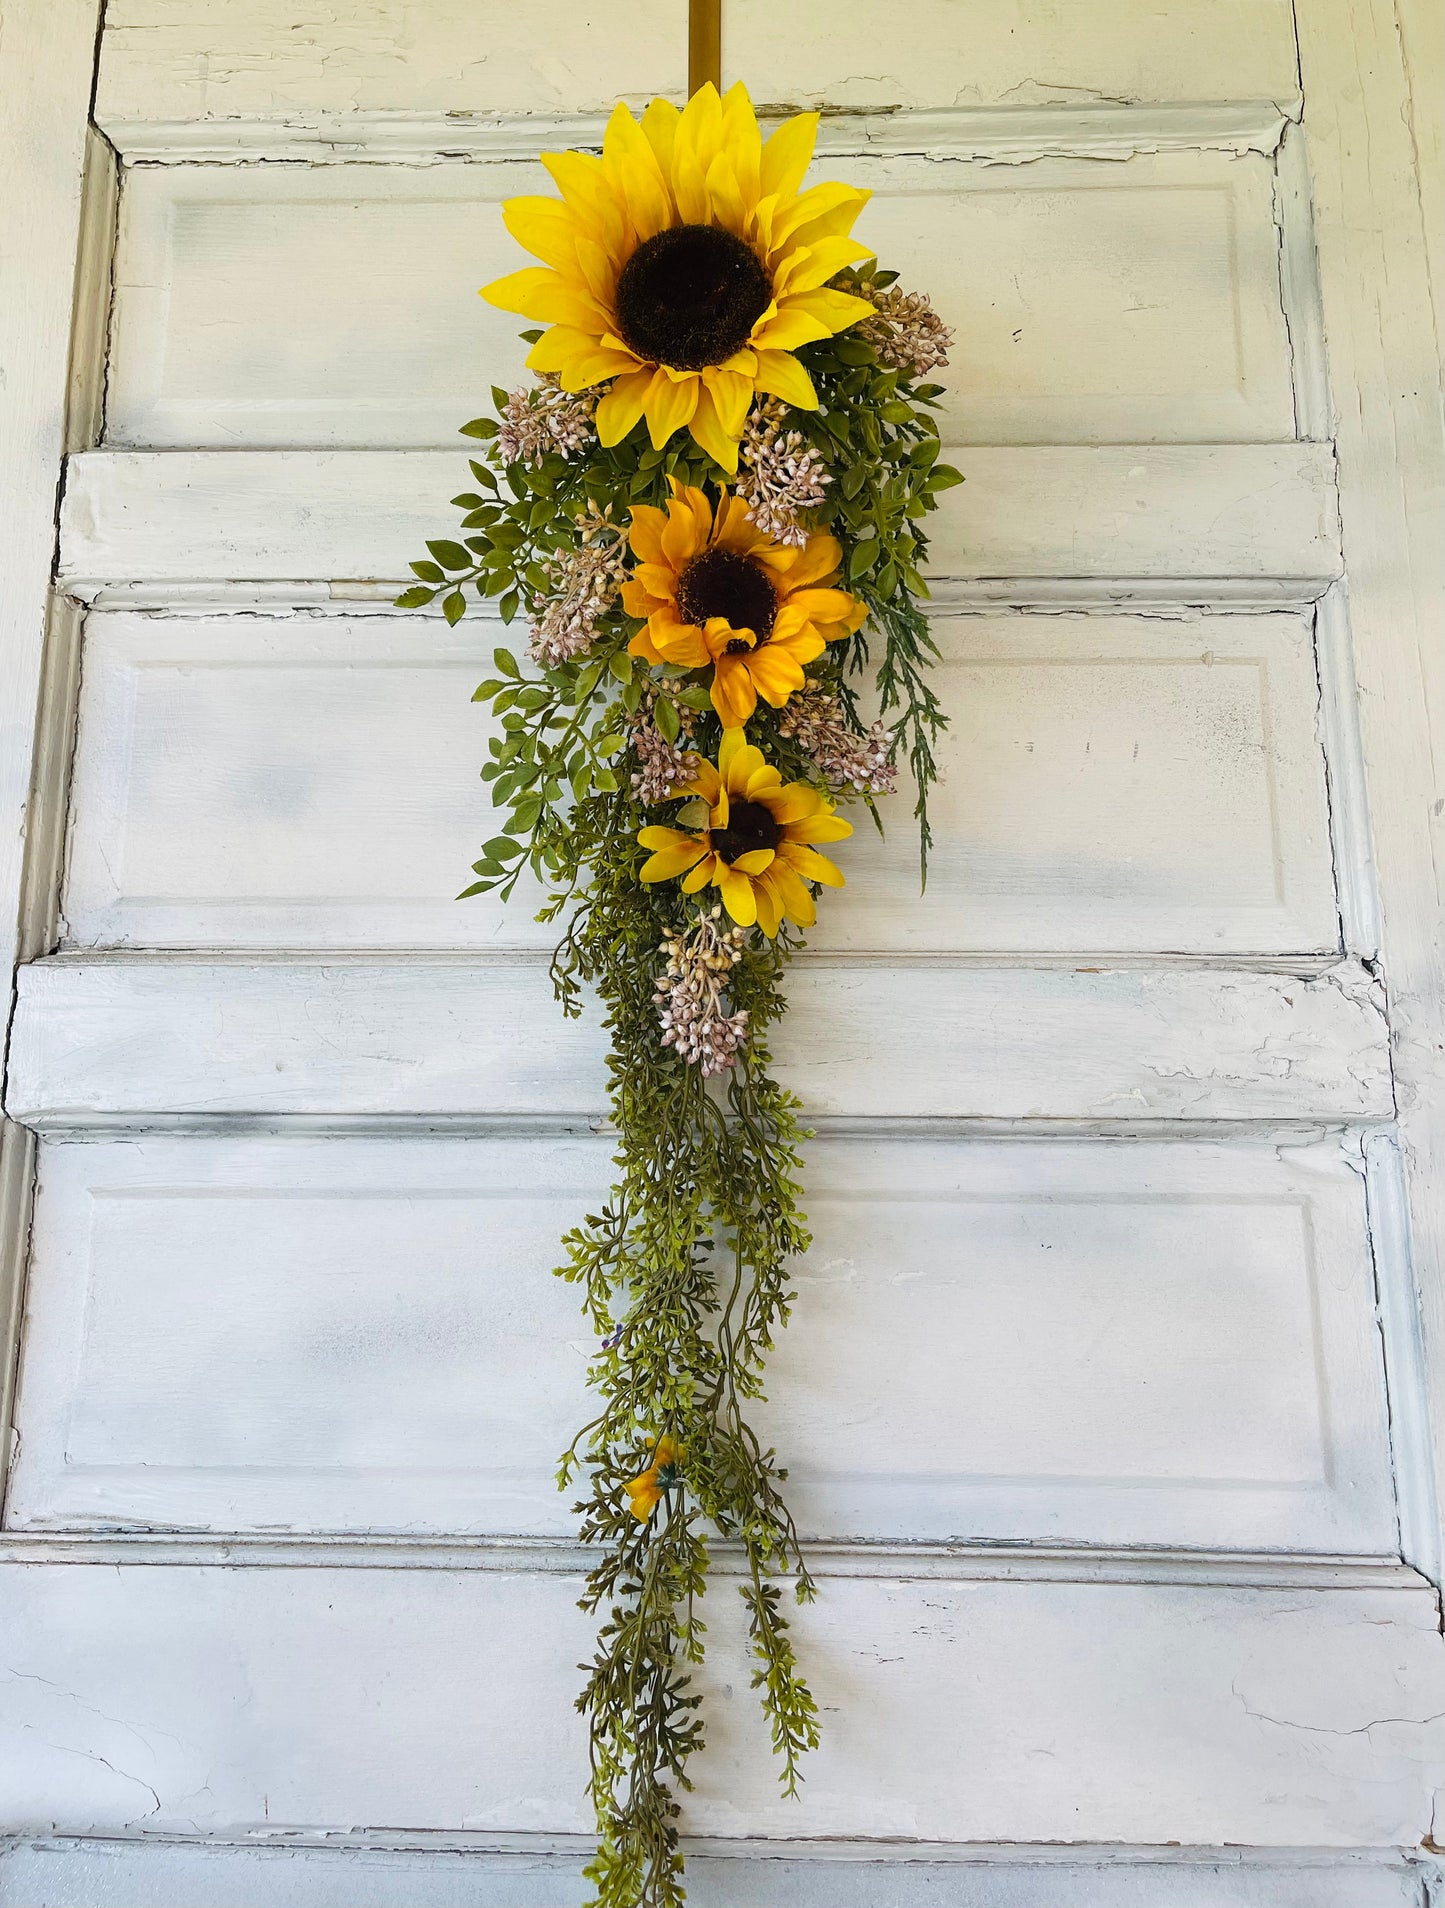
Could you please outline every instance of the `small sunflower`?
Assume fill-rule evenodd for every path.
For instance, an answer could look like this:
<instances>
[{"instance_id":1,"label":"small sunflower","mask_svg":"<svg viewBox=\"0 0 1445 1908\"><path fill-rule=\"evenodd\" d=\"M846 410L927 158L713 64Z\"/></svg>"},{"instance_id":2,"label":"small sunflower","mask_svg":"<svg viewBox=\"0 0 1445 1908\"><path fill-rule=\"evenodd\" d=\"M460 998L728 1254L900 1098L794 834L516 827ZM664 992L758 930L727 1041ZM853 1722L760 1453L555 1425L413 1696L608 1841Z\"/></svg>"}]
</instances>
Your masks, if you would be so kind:
<instances>
[{"instance_id":1,"label":"small sunflower","mask_svg":"<svg viewBox=\"0 0 1445 1908\"><path fill-rule=\"evenodd\" d=\"M830 586L841 564L841 549L830 533L814 532L801 549L774 541L756 528L742 499L722 493L715 513L703 491L671 481L673 494L667 512L641 505L632 510L630 540L639 567L622 588L623 608L648 624L629 644L630 652L654 664L714 669L711 699L725 729L740 729L753 715L759 696L779 708L805 683L804 666L822 654L827 642L841 638L860 625L866 610L850 594Z\"/></svg>"},{"instance_id":2,"label":"small sunflower","mask_svg":"<svg viewBox=\"0 0 1445 1908\"><path fill-rule=\"evenodd\" d=\"M835 814L829 800L802 783L783 784L780 774L738 728L725 730L716 765L699 759L693 778L678 791L706 803L706 825L693 832L665 826L646 826L638 835L639 844L654 851L640 873L643 882L654 883L682 876L683 892L693 893L710 884L717 887L729 915L740 926L758 925L769 938L776 936L784 916L805 928L817 919L809 881L837 888L845 884L840 870L810 844L841 840L853 832L851 824Z\"/></svg>"},{"instance_id":3,"label":"small sunflower","mask_svg":"<svg viewBox=\"0 0 1445 1908\"><path fill-rule=\"evenodd\" d=\"M638 123L620 102L607 125L601 157L574 151L542 156L563 198L527 197L506 201L502 213L511 235L544 263L509 275L482 289L488 302L550 326L527 358L530 369L555 374L569 393L612 381L595 414L601 445L616 445L645 416L655 448L683 427L725 470L734 471L746 415L755 393L769 393L798 408L817 409L819 399L794 350L876 315L869 302L827 286L837 271L873 254L847 235L870 193L835 182L799 191L814 149L819 115L802 113L786 122L764 143L747 91L738 83L723 99L709 82L682 109L655 98Z\"/></svg>"},{"instance_id":4,"label":"small sunflower","mask_svg":"<svg viewBox=\"0 0 1445 1908\"><path fill-rule=\"evenodd\" d=\"M679 1466L683 1448L670 1436L665 1434L657 1442L652 1461L647 1468L625 1486L631 1514L640 1522L648 1521L664 1493L681 1481Z\"/></svg>"}]
</instances>

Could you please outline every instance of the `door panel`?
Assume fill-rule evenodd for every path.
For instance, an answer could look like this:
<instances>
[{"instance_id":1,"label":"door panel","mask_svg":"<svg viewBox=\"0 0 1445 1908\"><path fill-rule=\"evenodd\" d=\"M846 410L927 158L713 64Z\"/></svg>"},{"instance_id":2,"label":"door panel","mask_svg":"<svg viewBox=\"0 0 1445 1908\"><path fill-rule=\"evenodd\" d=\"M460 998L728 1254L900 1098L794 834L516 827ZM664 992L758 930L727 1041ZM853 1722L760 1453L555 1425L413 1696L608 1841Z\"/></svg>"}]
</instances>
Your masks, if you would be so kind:
<instances>
[{"instance_id":1,"label":"door panel","mask_svg":"<svg viewBox=\"0 0 1445 1908\"><path fill-rule=\"evenodd\" d=\"M1336 948L1338 937L1310 621L1297 615L1141 618L938 616L939 686L953 717L941 750L931 888L922 899L907 827L893 818L886 843L865 823L837 855L849 882L849 905L825 915L811 943L822 950L1295 952ZM435 619L206 620L94 615L89 624L65 911L69 938L80 945L550 947L550 931L533 919L543 891L530 882L512 903L452 900L489 825L489 805L475 772L493 732L468 700L490 660L496 626L445 633Z\"/></svg>"},{"instance_id":2,"label":"door panel","mask_svg":"<svg viewBox=\"0 0 1445 1908\"><path fill-rule=\"evenodd\" d=\"M935 1843L1050 1841L1071 1817L1110 1843L1222 1844L1230 1838L1287 1848L1378 1849L1407 1841L1427 1804L1431 1769L1417 1721L1445 1703L1433 1597L1389 1582L1330 1587L908 1580L830 1574L797 1626L828 1728L799 1804L776 1797L766 1738L739 1665L747 1659L741 1604L723 1575L710 1597L706 1686L713 1730L688 1825L705 1837L787 1837L795 1855L813 1838L910 1844L904 1860ZM307 1827L392 1822L391 1842L461 1828L474 1846L527 1846L562 1831L584 1836L585 1745L571 1709L590 1625L575 1609L579 1577L525 1568L511 1568L133 1567L120 1571L71 1564L11 1575L7 1660L27 1679L13 1690L10 1822L30 1831L69 1817L95 1832L216 1833L305 1841ZM88 1715L50 1673L61 1662L100 1716ZM1344 1900L1327 1869L1310 1906ZM883 1865L883 1900L897 1899L898 1869ZM582 1892L574 1869L555 1901L574 1903ZM350 1877L351 1901L367 1886L363 1856ZM756 1902L757 1881L742 1880L732 1902Z\"/></svg>"},{"instance_id":3,"label":"door panel","mask_svg":"<svg viewBox=\"0 0 1445 1908\"><path fill-rule=\"evenodd\" d=\"M759 1433L787 1454L794 1510L807 1537L885 1542L995 1540L1390 1553L1394 1543L1387 1426L1361 1180L1333 1145L1291 1149L1101 1141L1067 1144L817 1141L808 1154L813 1251L798 1265L796 1326L778 1346ZM11 1490L17 1528L96 1524L221 1529L388 1529L564 1536L573 1519L551 1483L557 1456L585 1416L584 1369L593 1348L571 1289L550 1277L559 1237L606 1188L605 1141L158 1139L47 1148L36 1223L37 1289L22 1380L23 1451Z\"/></svg>"},{"instance_id":4,"label":"door panel","mask_svg":"<svg viewBox=\"0 0 1445 1908\"><path fill-rule=\"evenodd\" d=\"M514 317L480 303L475 287L514 268L516 248L497 215L500 200L552 189L541 165L507 162L453 167L346 165L280 169L155 167L132 174L123 197L106 442L124 446L452 446L463 406L476 406L489 383L520 382L525 354ZM940 416L944 436L961 444L1269 440L1293 434L1293 398L1274 218L1272 161L1262 153L1145 152L1101 175L1097 160L1054 158L1014 167L934 156L849 159L849 179L876 194L859 231L911 283L924 281L959 339Z\"/></svg>"}]
</instances>

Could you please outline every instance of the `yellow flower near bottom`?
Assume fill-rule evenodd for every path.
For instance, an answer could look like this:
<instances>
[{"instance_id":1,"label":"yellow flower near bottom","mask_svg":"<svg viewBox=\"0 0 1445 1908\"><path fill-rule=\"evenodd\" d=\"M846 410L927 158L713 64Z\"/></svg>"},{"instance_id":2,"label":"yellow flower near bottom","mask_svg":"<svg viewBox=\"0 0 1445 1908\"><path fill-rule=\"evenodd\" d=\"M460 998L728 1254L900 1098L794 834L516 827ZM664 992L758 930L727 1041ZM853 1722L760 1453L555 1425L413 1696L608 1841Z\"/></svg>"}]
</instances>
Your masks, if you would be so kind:
<instances>
[{"instance_id":1,"label":"yellow flower near bottom","mask_svg":"<svg viewBox=\"0 0 1445 1908\"><path fill-rule=\"evenodd\" d=\"M725 730L716 765L700 759L693 777L678 793L699 798L708 805L708 826L698 833L659 825L642 828L638 842L654 851L640 873L645 884L681 877L683 892L694 893L710 884L717 887L729 916L742 927L757 924L769 938L777 935L784 916L800 926L813 925L817 912L808 881L841 888L844 875L811 844L840 840L852 834L852 825L834 813L831 801L802 783L783 784L781 776L738 727Z\"/></svg>"},{"instance_id":2,"label":"yellow flower near bottom","mask_svg":"<svg viewBox=\"0 0 1445 1908\"><path fill-rule=\"evenodd\" d=\"M640 1522L645 1522L651 1517L665 1491L681 1482L679 1466L684 1449L670 1436L665 1434L658 1439L651 1464L625 1486L631 1514Z\"/></svg>"}]
</instances>

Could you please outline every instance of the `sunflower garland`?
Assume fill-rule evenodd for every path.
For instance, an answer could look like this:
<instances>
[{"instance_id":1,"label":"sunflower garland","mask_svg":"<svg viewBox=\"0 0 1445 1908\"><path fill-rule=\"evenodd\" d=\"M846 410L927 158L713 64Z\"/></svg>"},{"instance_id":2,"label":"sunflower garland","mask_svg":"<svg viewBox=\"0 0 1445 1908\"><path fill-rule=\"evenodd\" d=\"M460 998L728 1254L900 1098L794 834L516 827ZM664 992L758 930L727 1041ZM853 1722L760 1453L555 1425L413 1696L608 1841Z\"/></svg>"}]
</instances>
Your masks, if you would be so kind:
<instances>
[{"instance_id":1,"label":"sunflower garland","mask_svg":"<svg viewBox=\"0 0 1445 1908\"><path fill-rule=\"evenodd\" d=\"M559 1485L586 1475L580 1535L598 1551L581 1606L602 1619L579 1709L589 1717L599 1850L588 1870L595 1908L677 1908L684 1898L676 1796L704 1730L689 1670L703 1659L702 1597L714 1538L736 1547L757 1687L789 1794L818 1735L816 1705L798 1669L777 1579L803 1604L815 1593L780 1486L787 1474L751 1432L743 1408L762 1395L763 1361L792 1304L788 1265L810 1242L798 1208L798 1103L771 1077L767 1036L783 1010L782 975L825 890L845 883L825 849L853 833L838 804L875 801L910 772L925 874L934 744L946 720L929 682L922 521L960 475L938 460L937 386L920 380L944 361L949 335L924 297L902 293L851 230L869 194L833 182L804 188L819 116L803 113L763 138L746 91L704 86L683 110L656 99L637 120L619 104L598 153L543 155L561 197L509 201L507 227L540 262L484 288L484 297L543 326L526 332L535 387L493 394L497 414L461 427L489 447L473 464L459 538L433 540L399 606L439 605L454 625L475 597L531 621L527 668L505 647L476 694L499 721L482 774L504 819L464 893L510 896L526 868L551 889L539 918L563 923L551 973L564 1012L578 1015L589 987L605 1008L617 1181L606 1203L566 1237L562 1276L578 1284L600 1345L589 1375L600 1407L561 1462ZM873 677L877 719L865 727L859 689Z\"/></svg>"}]
</instances>

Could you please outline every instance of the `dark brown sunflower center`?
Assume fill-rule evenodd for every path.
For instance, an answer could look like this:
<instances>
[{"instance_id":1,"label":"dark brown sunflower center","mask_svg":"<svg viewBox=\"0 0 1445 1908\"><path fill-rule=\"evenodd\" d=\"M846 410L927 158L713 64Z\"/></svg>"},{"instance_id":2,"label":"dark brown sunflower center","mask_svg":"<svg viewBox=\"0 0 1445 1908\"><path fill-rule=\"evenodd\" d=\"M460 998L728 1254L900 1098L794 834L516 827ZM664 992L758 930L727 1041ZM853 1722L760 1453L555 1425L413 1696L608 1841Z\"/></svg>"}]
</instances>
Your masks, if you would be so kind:
<instances>
[{"instance_id":1,"label":"dark brown sunflower center","mask_svg":"<svg viewBox=\"0 0 1445 1908\"><path fill-rule=\"evenodd\" d=\"M723 617L732 628L753 630L760 645L771 633L777 613L777 595L765 570L752 559L712 546L689 563L679 578L677 602L685 622L701 627L712 617ZM729 646L730 652L747 648L745 642Z\"/></svg>"},{"instance_id":2,"label":"dark brown sunflower center","mask_svg":"<svg viewBox=\"0 0 1445 1908\"><path fill-rule=\"evenodd\" d=\"M754 325L773 297L768 273L748 245L728 231L706 225L680 225L647 239L624 265L616 289L616 314L621 337L640 359L682 370L697 370L722 363L747 342Z\"/></svg>"},{"instance_id":3,"label":"dark brown sunflower center","mask_svg":"<svg viewBox=\"0 0 1445 1908\"><path fill-rule=\"evenodd\" d=\"M767 807L760 803L742 802L731 804L727 828L711 831L710 839L713 852L730 865L743 855L761 849L775 849L781 837L781 828Z\"/></svg>"}]
</instances>

